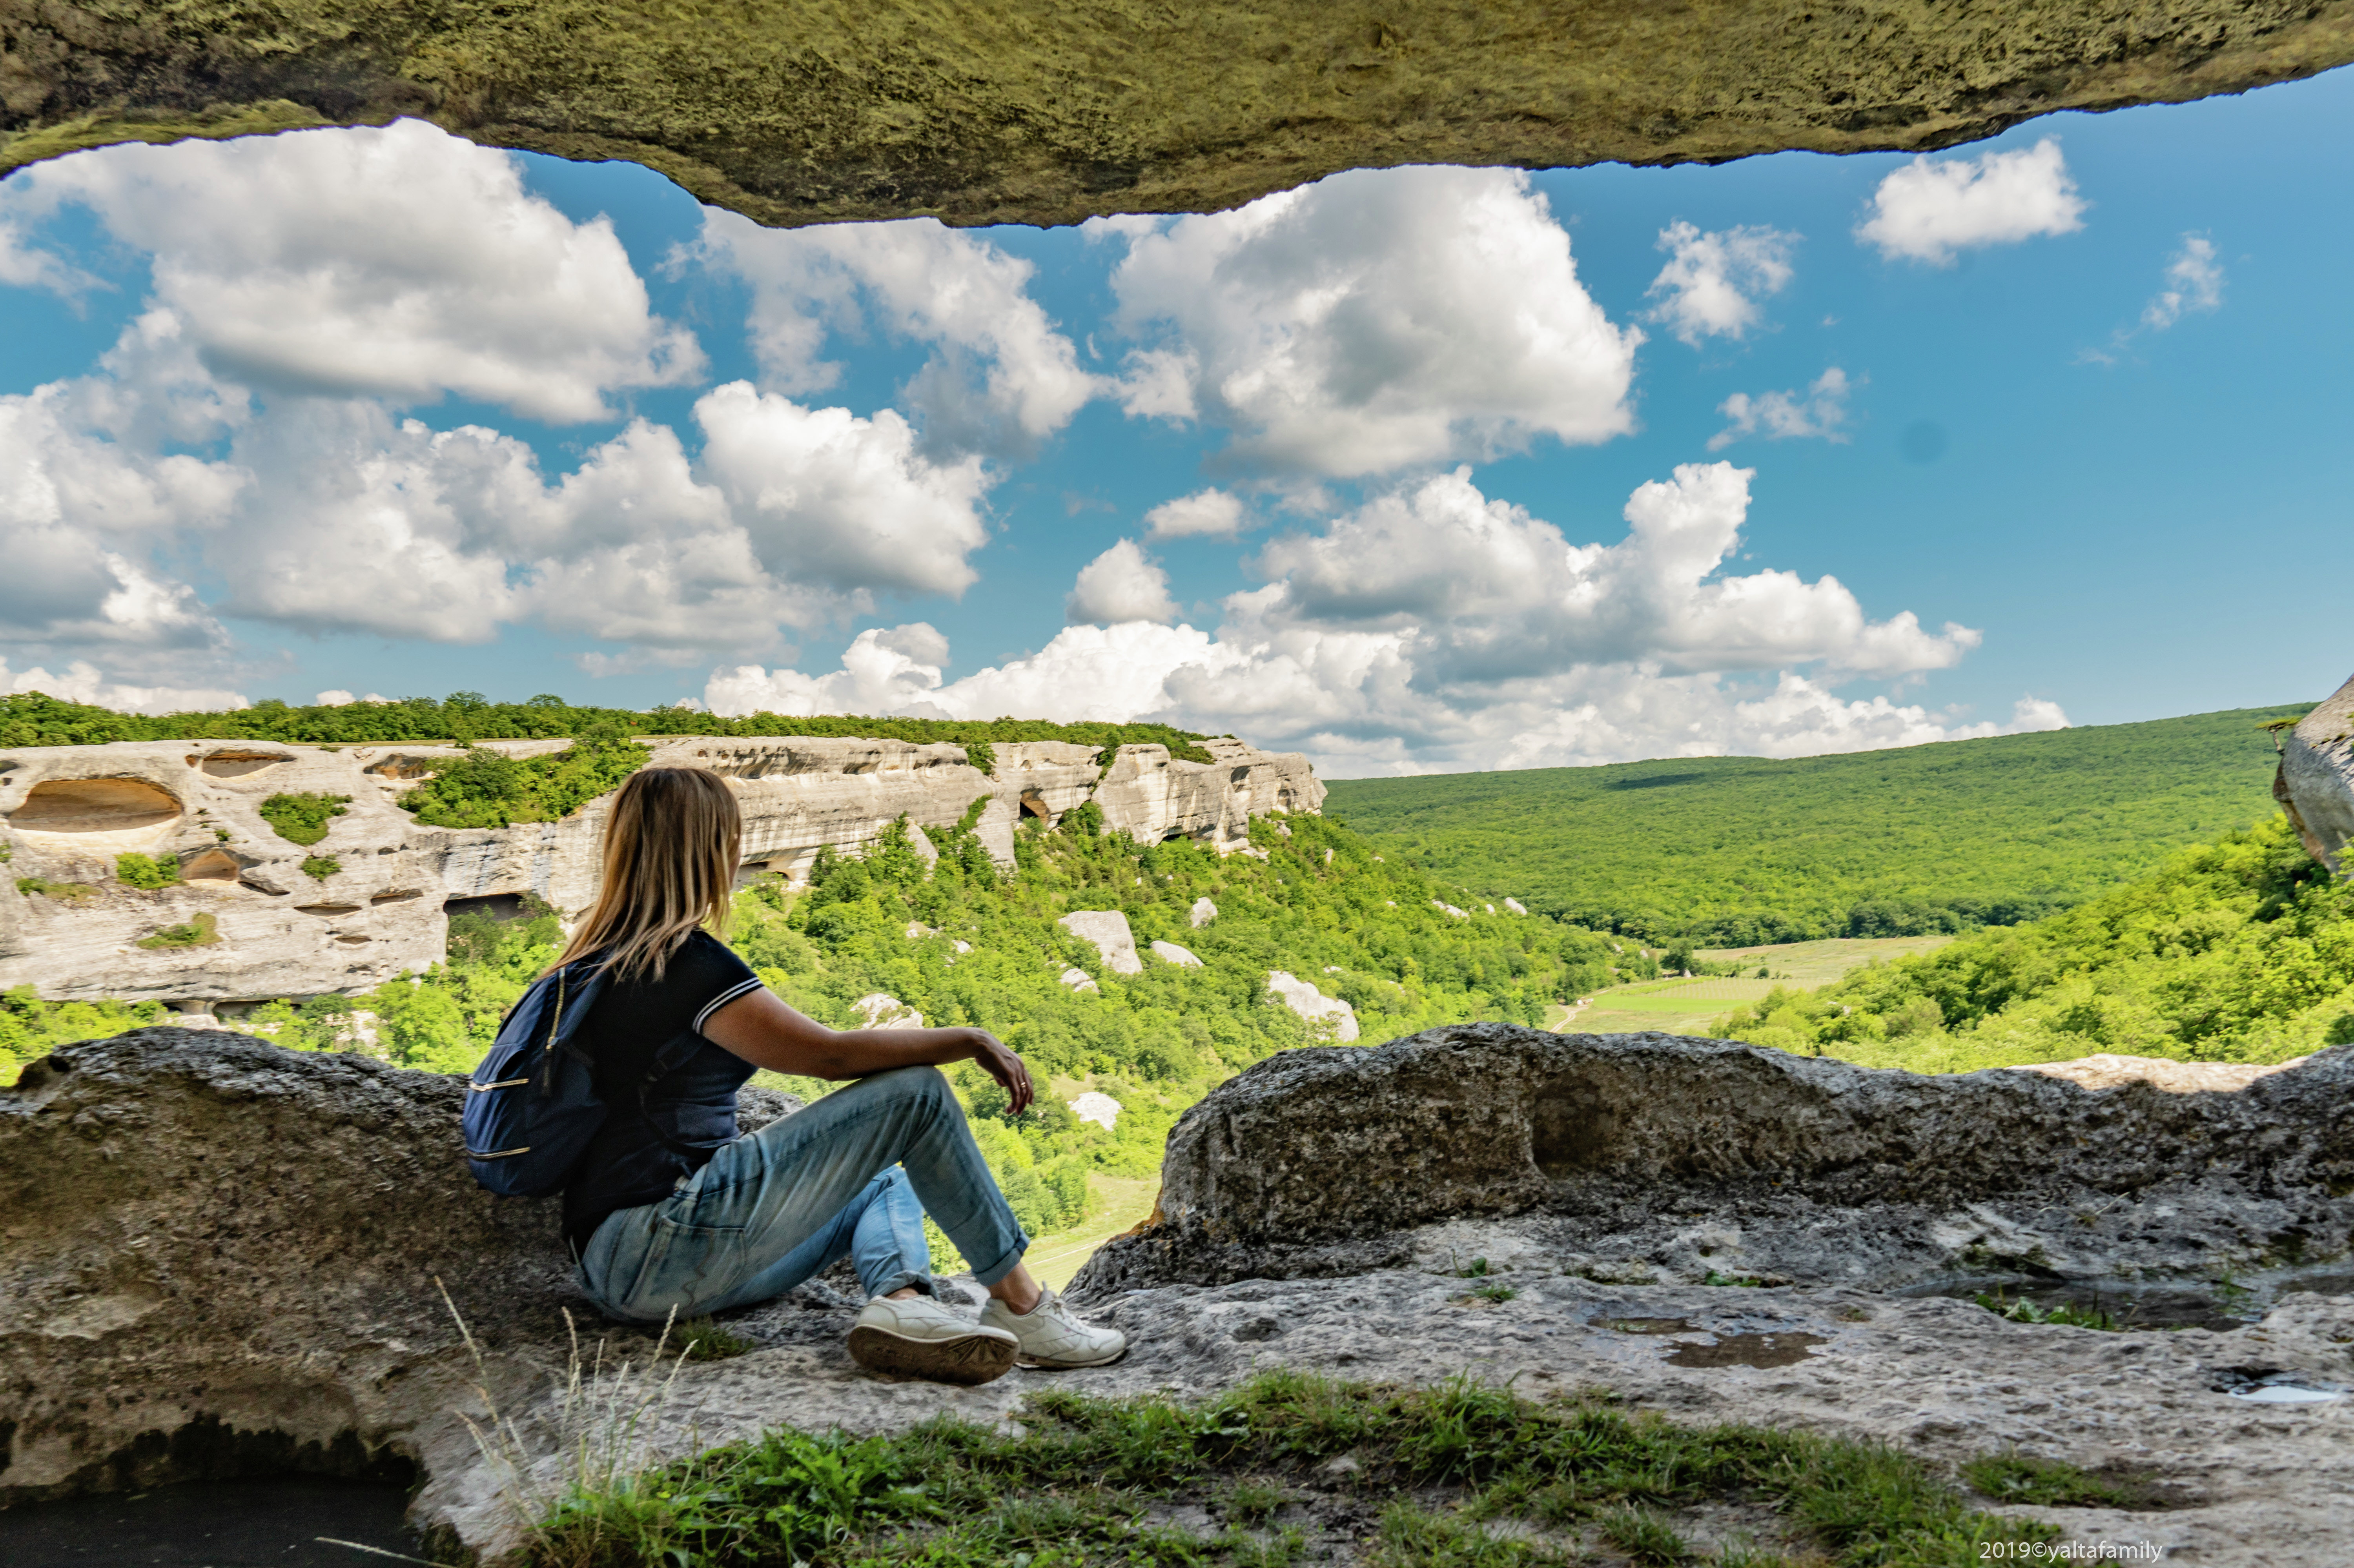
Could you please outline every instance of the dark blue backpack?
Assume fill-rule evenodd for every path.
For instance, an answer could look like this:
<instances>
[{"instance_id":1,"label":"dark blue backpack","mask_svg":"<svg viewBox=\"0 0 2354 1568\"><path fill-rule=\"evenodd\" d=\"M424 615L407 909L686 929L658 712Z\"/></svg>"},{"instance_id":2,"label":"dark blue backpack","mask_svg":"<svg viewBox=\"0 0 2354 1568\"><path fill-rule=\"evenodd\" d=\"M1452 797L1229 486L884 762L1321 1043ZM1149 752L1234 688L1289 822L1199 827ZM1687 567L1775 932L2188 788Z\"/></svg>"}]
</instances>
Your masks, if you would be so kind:
<instances>
[{"instance_id":1,"label":"dark blue backpack","mask_svg":"<svg viewBox=\"0 0 2354 1568\"><path fill-rule=\"evenodd\" d=\"M595 1091L592 1059L573 1042L606 987L610 973L592 957L565 966L537 980L505 1017L491 1051L472 1074L461 1118L471 1171L481 1186L501 1195L538 1197L557 1193L609 1113Z\"/></svg>"}]
</instances>

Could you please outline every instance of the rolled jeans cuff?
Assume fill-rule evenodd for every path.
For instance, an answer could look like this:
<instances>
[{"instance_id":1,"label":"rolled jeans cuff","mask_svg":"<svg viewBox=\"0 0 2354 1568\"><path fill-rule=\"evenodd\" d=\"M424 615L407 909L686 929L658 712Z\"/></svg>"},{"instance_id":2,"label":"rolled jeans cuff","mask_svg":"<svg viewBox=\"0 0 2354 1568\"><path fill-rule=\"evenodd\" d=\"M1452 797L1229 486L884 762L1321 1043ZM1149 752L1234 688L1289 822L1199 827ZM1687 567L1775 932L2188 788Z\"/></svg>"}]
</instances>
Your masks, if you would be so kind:
<instances>
[{"instance_id":1,"label":"rolled jeans cuff","mask_svg":"<svg viewBox=\"0 0 2354 1568\"><path fill-rule=\"evenodd\" d=\"M969 1260L970 1271L977 1282L986 1287L994 1286L1022 1262L1029 1245L1029 1238L1016 1228L1014 1242L1000 1257L984 1266Z\"/></svg>"},{"instance_id":2,"label":"rolled jeans cuff","mask_svg":"<svg viewBox=\"0 0 2354 1568\"><path fill-rule=\"evenodd\" d=\"M938 1299L940 1295L936 1279L928 1273L914 1271L903 1271L882 1282L873 1293L873 1298L886 1297L900 1289L912 1288L921 1294Z\"/></svg>"}]
</instances>

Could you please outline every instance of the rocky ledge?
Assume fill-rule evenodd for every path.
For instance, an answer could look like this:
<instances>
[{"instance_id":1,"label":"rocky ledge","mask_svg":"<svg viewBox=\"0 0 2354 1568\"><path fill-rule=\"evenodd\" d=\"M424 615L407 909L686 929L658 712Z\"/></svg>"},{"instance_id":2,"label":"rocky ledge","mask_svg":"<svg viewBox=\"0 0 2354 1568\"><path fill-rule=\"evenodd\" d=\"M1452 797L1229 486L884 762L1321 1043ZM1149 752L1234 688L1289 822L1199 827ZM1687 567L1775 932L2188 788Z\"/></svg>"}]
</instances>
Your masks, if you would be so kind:
<instances>
[{"instance_id":1,"label":"rocky ledge","mask_svg":"<svg viewBox=\"0 0 2354 1568\"><path fill-rule=\"evenodd\" d=\"M456 1152L458 1081L208 1033L155 1029L65 1048L0 1096L0 1351L9 1366L0 1503L270 1467L353 1472L397 1457L428 1473L417 1514L487 1553L515 1540L516 1506L560 1488L572 1444L626 1417L631 1461L655 1461L777 1423L894 1430L944 1410L999 1420L1039 1386L1209 1393L1270 1364L1417 1382L1467 1371L1532 1391L1598 1385L1676 1419L1762 1422L1880 1437L1947 1462L2009 1446L2149 1478L2143 1511L2039 1509L2077 1541L2152 1542L2185 1562L2316 1566L2354 1559L2354 1401L2270 1405L2239 1397L2267 1378L2338 1389L2354 1381L2354 1305L2326 1273L2347 1248L2349 1048L2227 1092L2172 1093L2008 1072L1934 1080L1668 1036L1564 1036L1480 1024L1380 1046L1298 1051L1260 1065L1203 1101L1172 1137L1159 1222L1106 1249L1073 1293L1137 1340L1122 1364L1079 1374L1018 1374L971 1391L878 1380L850 1364L841 1342L856 1303L822 1280L727 1323L753 1351L657 1381L610 1372L567 1397L572 1313L588 1361L645 1361L647 1339L599 1322L574 1293L549 1204L493 1201L473 1188ZM2230 1268L2244 1296L2121 1333L2008 1320L1946 1293L1997 1279L2104 1281L2126 1313ZM496 1409L504 1434L486 1458L464 1427Z\"/></svg>"},{"instance_id":2,"label":"rocky ledge","mask_svg":"<svg viewBox=\"0 0 2354 1568\"><path fill-rule=\"evenodd\" d=\"M1097 1253L1076 1283L1089 1289L1356 1273L1404 1261L1417 1226L1473 1216L1528 1216L1565 1266L1610 1277L1652 1271L1694 1282L1714 1270L1885 1291L2008 1269L2035 1277L2120 1280L2201 1277L2347 1253L2354 1210L2354 1047L2338 1047L2231 1093L2168 1093L2142 1081L2093 1092L2053 1075L1996 1070L1947 1077L1870 1069L1724 1042L1649 1035L1554 1034L1493 1022L1441 1029L1383 1046L1283 1053L1254 1066L1193 1107L1171 1132L1156 1223Z\"/></svg>"}]
</instances>

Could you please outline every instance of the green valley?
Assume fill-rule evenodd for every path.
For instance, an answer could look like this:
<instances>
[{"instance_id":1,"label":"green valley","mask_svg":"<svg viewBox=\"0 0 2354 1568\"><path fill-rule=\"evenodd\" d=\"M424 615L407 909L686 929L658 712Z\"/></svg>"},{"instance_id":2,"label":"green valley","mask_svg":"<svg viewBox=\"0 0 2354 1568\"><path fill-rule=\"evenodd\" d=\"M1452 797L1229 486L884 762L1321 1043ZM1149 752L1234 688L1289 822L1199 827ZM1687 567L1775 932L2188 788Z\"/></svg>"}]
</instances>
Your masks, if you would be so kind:
<instances>
[{"instance_id":1,"label":"green valley","mask_svg":"<svg viewBox=\"0 0 2354 1568\"><path fill-rule=\"evenodd\" d=\"M2308 704L1789 760L1741 758L1669 758L1606 767L1331 781L1326 807L1394 856L1410 857L1441 881L1488 900L1514 896L1540 914L1654 942L1727 946L1950 932L2040 918L2157 866L2169 853L2238 828L2269 811L2274 748L2261 725L2304 715Z\"/></svg>"}]
</instances>

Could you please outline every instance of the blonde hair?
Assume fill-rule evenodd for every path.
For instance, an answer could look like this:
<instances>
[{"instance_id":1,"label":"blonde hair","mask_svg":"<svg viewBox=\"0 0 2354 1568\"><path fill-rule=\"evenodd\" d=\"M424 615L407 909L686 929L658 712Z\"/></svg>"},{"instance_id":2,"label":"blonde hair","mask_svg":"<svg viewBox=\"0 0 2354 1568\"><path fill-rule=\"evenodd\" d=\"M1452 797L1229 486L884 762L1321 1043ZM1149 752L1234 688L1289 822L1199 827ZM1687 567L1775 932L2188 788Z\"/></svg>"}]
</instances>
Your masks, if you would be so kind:
<instances>
[{"instance_id":1,"label":"blonde hair","mask_svg":"<svg viewBox=\"0 0 2354 1568\"><path fill-rule=\"evenodd\" d=\"M733 793L719 775L703 768L646 767L626 779L613 801L603 835L601 889L555 967L602 952L603 965L624 980L661 980L670 956L701 926L725 937L740 849L740 815Z\"/></svg>"}]
</instances>

